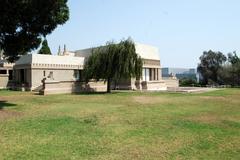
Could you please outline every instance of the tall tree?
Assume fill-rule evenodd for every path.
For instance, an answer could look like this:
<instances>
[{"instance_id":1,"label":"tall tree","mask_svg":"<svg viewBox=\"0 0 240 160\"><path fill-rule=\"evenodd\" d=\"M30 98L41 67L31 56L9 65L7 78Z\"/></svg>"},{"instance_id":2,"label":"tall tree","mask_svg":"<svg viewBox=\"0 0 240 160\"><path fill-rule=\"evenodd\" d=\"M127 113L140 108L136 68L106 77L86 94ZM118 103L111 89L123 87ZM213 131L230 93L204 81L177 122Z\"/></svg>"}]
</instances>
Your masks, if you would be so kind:
<instances>
[{"instance_id":1,"label":"tall tree","mask_svg":"<svg viewBox=\"0 0 240 160\"><path fill-rule=\"evenodd\" d=\"M67 4L67 0L14 0L1 0L0 3L0 46L4 51L5 54L11 62L17 59L19 55L22 55L39 47L42 38L51 33L57 26L65 23L69 18L69 10Z\"/></svg>"},{"instance_id":2,"label":"tall tree","mask_svg":"<svg viewBox=\"0 0 240 160\"><path fill-rule=\"evenodd\" d=\"M240 59L237 55L236 51L232 52L234 53L229 53L228 56L228 60L232 65L236 64L240 62Z\"/></svg>"},{"instance_id":3,"label":"tall tree","mask_svg":"<svg viewBox=\"0 0 240 160\"><path fill-rule=\"evenodd\" d=\"M42 43L42 46L38 53L39 54L46 54L51 55L51 51L48 45L48 43L46 39L44 39Z\"/></svg>"},{"instance_id":4,"label":"tall tree","mask_svg":"<svg viewBox=\"0 0 240 160\"><path fill-rule=\"evenodd\" d=\"M207 52L203 52L203 54L200 58L200 63L198 66L198 71L201 75L203 79L203 81L202 79L203 84L216 83L221 83L221 81L219 78L219 72L221 71L222 67L222 66L226 61L227 58L226 57L223 53L219 52L214 52L210 50Z\"/></svg>"},{"instance_id":5,"label":"tall tree","mask_svg":"<svg viewBox=\"0 0 240 160\"><path fill-rule=\"evenodd\" d=\"M116 44L112 42L107 43L106 46L104 46L93 49L92 54L88 59L85 65L84 73L86 82L87 82L91 79L95 79L96 81L103 80L108 83L107 84L107 93L111 92L111 84L113 80L118 80L126 78L135 77L138 79L140 78L142 71L142 62L141 57L138 56L135 49L135 45L132 40L128 39L129 40L122 40L120 43Z\"/></svg>"},{"instance_id":6,"label":"tall tree","mask_svg":"<svg viewBox=\"0 0 240 160\"><path fill-rule=\"evenodd\" d=\"M239 86L240 84L240 58L238 57L236 52L232 52L234 53L229 53L228 56L228 60L230 64L230 67L229 65L228 69L230 73L229 73L231 76L231 85L235 86Z\"/></svg>"}]
</instances>

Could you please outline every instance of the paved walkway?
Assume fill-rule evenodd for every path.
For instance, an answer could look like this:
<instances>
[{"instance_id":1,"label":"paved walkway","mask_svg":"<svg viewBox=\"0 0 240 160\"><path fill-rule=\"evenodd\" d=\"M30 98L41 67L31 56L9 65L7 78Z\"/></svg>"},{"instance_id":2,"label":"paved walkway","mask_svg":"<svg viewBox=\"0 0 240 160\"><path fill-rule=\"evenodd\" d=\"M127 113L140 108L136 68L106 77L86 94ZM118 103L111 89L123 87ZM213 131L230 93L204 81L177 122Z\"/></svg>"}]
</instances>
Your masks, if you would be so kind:
<instances>
[{"instance_id":1,"label":"paved walkway","mask_svg":"<svg viewBox=\"0 0 240 160\"><path fill-rule=\"evenodd\" d=\"M218 90L217 88L213 88L201 87L179 87L177 88L168 88L168 91L173 92L177 92L192 93L198 93L207 92L211 91Z\"/></svg>"}]
</instances>

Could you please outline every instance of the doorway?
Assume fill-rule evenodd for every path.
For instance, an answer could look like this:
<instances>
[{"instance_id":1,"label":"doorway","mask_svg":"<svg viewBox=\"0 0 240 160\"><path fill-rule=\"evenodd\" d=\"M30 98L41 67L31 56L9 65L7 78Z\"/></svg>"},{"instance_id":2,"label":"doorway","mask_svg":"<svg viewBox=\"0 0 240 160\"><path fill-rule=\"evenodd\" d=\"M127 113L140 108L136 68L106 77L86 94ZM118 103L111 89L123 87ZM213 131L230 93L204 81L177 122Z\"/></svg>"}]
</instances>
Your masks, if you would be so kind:
<instances>
[{"instance_id":1,"label":"doorway","mask_svg":"<svg viewBox=\"0 0 240 160\"><path fill-rule=\"evenodd\" d=\"M20 69L20 83L24 83L25 81L25 70L24 69Z\"/></svg>"}]
</instances>

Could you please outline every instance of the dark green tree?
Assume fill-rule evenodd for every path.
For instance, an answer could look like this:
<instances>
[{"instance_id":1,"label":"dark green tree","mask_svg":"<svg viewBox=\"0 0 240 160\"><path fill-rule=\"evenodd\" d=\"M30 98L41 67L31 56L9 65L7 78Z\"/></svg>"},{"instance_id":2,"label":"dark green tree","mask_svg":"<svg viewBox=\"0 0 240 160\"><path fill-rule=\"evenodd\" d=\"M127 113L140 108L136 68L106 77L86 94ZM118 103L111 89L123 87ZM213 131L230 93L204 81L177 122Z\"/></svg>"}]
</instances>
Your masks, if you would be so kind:
<instances>
[{"instance_id":1,"label":"dark green tree","mask_svg":"<svg viewBox=\"0 0 240 160\"><path fill-rule=\"evenodd\" d=\"M48 43L46 39L44 39L42 43L42 46L38 53L39 54L46 54L51 55L51 51L48 45Z\"/></svg>"},{"instance_id":2,"label":"dark green tree","mask_svg":"<svg viewBox=\"0 0 240 160\"><path fill-rule=\"evenodd\" d=\"M229 71L228 75L230 75L231 79L231 83L229 83L233 86L240 86L240 58L238 57L236 52L232 52L234 53L229 53L228 56L228 60L230 64L228 67L228 71Z\"/></svg>"},{"instance_id":3,"label":"dark green tree","mask_svg":"<svg viewBox=\"0 0 240 160\"><path fill-rule=\"evenodd\" d=\"M198 66L198 71L201 75L202 77L202 83L206 85L207 84L212 83L216 84L220 84L222 83L219 75L219 72L221 72L223 65L226 61L227 59L225 55L223 53L219 52L214 52L210 50L207 52L203 52L203 54L200 58L200 63Z\"/></svg>"},{"instance_id":4,"label":"dark green tree","mask_svg":"<svg viewBox=\"0 0 240 160\"><path fill-rule=\"evenodd\" d=\"M99 47L92 50L92 54L88 59L85 65L84 70L85 81L87 82L91 79L95 79L96 81L103 80L108 83L107 84L107 93L111 92L111 85L112 81L117 81L121 79L127 79L125 78L135 77L139 80L142 72L142 60L137 54L135 49L135 45L132 40L128 39L129 40L122 40L120 43L116 44L112 42L107 43L106 46Z\"/></svg>"},{"instance_id":5,"label":"dark green tree","mask_svg":"<svg viewBox=\"0 0 240 160\"><path fill-rule=\"evenodd\" d=\"M67 0L6 0L1 0L0 3L0 48L4 49L4 54L8 57L9 61L13 61L17 59L19 55L23 55L30 51L38 48L41 43L42 38L51 33L57 26L65 23L69 18L69 10L67 4Z\"/></svg>"},{"instance_id":6,"label":"dark green tree","mask_svg":"<svg viewBox=\"0 0 240 160\"><path fill-rule=\"evenodd\" d=\"M228 56L228 60L232 65L236 64L240 62L240 59L237 55L236 51L232 52L234 53L229 53Z\"/></svg>"},{"instance_id":7,"label":"dark green tree","mask_svg":"<svg viewBox=\"0 0 240 160\"><path fill-rule=\"evenodd\" d=\"M233 69L231 64L229 63L225 64L222 68L222 69L219 73L219 75L221 79L222 80L224 85L233 85L234 80L233 79L233 75L232 71Z\"/></svg>"},{"instance_id":8,"label":"dark green tree","mask_svg":"<svg viewBox=\"0 0 240 160\"><path fill-rule=\"evenodd\" d=\"M185 77L180 79L179 78L179 82L180 86L184 87L188 87L191 86L189 87L198 86L198 84L196 80L196 79L191 78L187 77Z\"/></svg>"}]
</instances>

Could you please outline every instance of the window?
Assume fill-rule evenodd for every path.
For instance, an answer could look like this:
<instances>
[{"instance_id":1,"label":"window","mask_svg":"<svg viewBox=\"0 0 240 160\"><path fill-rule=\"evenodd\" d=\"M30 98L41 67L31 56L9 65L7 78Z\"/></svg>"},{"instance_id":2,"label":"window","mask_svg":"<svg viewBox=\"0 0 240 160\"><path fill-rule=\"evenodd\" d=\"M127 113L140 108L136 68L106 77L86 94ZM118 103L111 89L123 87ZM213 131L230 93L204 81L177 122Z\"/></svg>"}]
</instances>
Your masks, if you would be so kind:
<instances>
[{"instance_id":1,"label":"window","mask_svg":"<svg viewBox=\"0 0 240 160\"><path fill-rule=\"evenodd\" d=\"M145 81L146 81L145 70L145 68L143 68L142 71L142 80Z\"/></svg>"},{"instance_id":2,"label":"window","mask_svg":"<svg viewBox=\"0 0 240 160\"><path fill-rule=\"evenodd\" d=\"M80 75L79 70L74 70L74 77L77 81L78 80L80 79Z\"/></svg>"},{"instance_id":3,"label":"window","mask_svg":"<svg viewBox=\"0 0 240 160\"><path fill-rule=\"evenodd\" d=\"M79 81L82 81L83 79L83 77L82 70L74 70L74 78Z\"/></svg>"},{"instance_id":4,"label":"window","mask_svg":"<svg viewBox=\"0 0 240 160\"><path fill-rule=\"evenodd\" d=\"M83 81L83 75L82 70L79 70L79 76L80 76L79 80L82 81Z\"/></svg>"},{"instance_id":5,"label":"window","mask_svg":"<svg viewBox=\"0 0 240 160\"><path fill-rule=\"evenodd\" d=\"M146 81L150 81L150 69L148 68L146 68L146 72L145 73L146 77Z\"/></svg>"},{"instance_id":6,"label":"window","mask_svg":"<svg viewBox=\"0 0 240 160\"><path fill-rule=\"evenodd\" d=\"M20 82L23 83L25 82L25 73L24 69L20 69Z\"/></svg>"},{"instance_id":7,"label":"window","mask_svg":"<svg viewBox=\"0 0 240 160\"><path fill-rule=\"evenodd\" d=\"M46 71L43 71L43 75L45 78L46 74Z\"/></svg>"},{"instance_id":8,"label":"window","mask_svg":"<svg viewBox=\"0 0 240 160\"><path fill-rule=\"evenodd\" d=\"M153 72L153 80L156 80L156 69L154 67Z\"/></svg>"},{"instance_id":9,"label":"window","mask_svg":"<svg viewBox=\"0 0 240 160\"><path fill-rule=\"evenodd\" d=\"M9 80L13 80L13 70L9 70Z\"/></svg>"},{"instance_id":10,"label":"window","mask_svg":"<svg viewBox=\"0 0 240 160\"><path fill-rule=\"evenodd\" d=\"M149 75L150 79L149 77L150 81L154 80L152 78L152 69L150 67L149 71Z\"/></svg>"},{"instance_id":11,"label":"window","mask_svg":"<svg viewBox=\"0 0 240 160\"><path fill-rule=\"evenodd\" d=\"M0 74L7 74L7 70L0 70Z\"/></svg>"}]
</instances>

